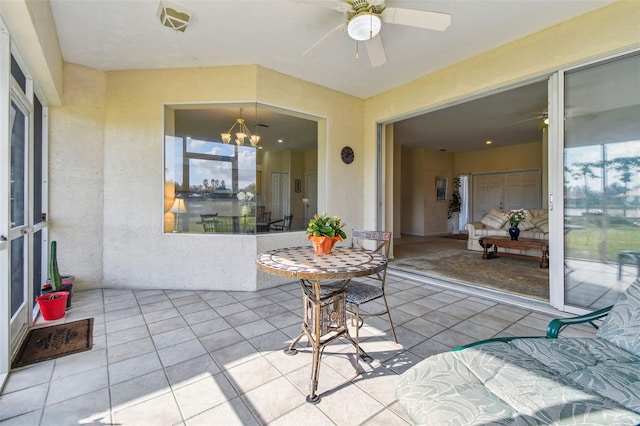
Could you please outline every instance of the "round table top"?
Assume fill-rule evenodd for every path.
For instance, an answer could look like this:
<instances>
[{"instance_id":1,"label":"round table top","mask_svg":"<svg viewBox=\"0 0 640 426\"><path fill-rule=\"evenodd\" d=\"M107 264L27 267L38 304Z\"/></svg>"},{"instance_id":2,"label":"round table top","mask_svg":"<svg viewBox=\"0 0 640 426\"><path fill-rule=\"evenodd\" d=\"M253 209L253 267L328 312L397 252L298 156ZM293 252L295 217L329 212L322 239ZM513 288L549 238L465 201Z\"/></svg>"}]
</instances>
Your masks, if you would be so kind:
<instances>
[{"instance_id":1,"label":"round table top","mask_svg":"<svg viewBox=\"0 0 640 426\"><path fill-rule=\"evenodd\" d=\"M331 254L325 255L315 255L312 246L299 246L272 250L259 254L256 260L259 269L272 274L282 276L300 279L314 279L318 280L329 279L346 279L361 276L367 276L383 270L387 263L387 258L383 254L357 248L343 247L334 247Z\"/></svg>"}]
</instances>

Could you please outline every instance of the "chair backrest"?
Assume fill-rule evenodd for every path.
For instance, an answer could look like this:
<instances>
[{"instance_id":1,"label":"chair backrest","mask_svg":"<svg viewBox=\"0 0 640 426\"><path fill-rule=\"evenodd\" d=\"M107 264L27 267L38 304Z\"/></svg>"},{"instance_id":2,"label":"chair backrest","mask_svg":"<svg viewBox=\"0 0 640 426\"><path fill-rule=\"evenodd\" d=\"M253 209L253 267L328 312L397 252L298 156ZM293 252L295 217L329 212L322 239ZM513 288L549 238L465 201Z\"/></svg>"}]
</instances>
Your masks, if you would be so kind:
<instances>
[{"instance_id":1,"label":"chair backrest","mask_svg":"<svg viewBox=\"0 0 640 426\"><path fill-rule=\"evenodd\" d=\"M284 217L284 219L282 229L283 227L283 231L287 231L291 230L291 226L292 222L293 214L291 214Z\"/></svg>"},{"instance_id":2,"label":"chair backrest","mask_svg":"<svg viewBox=\"0 0 640 426\"><path fill-rule=\"evenodd\" d=\"M213 214L201 214L201 221L203 225L204 231L206 233L216 232L217 219L218 215L217 213Z\"/></svg>"},{"instance_id":3,"label":"chair backrest","mask_svg":"<svg viewBox=\"0 0 640 426\"><path fill-rule=\"evenodd\" d=\"M352 242L351 244L352 248L360 248L377 252L381 252L384 256L388 258L393 233L384 231L352 230ZM387 267L385 265L384 269L379 272L375 275L375 279L378 279L381 283L383 290L385 285Z\"/></svg>"},{"instance_id":4,"label":"chair backrest","mask_svg":"<svg viewBox=\"0 0 640 426\"><path fill-rule=\"evenodd\" d=\"M256 222L259 223L269 223L271 220L271 211L265 211L267 212L256 213Z\"/></svg>"},{"instance_id":5,"label":"chair backrest","mask_svg":"<svg viewBox=\"0 0 640 426\"><path fill-rule=\"evenodd\" d=\"M390 245L392 236L392 232L380 231L354 230L352 232L352 247L361 248L378 252L382 251L382 254L388 257L390 249Z\"/></svg>"}]
</instances>

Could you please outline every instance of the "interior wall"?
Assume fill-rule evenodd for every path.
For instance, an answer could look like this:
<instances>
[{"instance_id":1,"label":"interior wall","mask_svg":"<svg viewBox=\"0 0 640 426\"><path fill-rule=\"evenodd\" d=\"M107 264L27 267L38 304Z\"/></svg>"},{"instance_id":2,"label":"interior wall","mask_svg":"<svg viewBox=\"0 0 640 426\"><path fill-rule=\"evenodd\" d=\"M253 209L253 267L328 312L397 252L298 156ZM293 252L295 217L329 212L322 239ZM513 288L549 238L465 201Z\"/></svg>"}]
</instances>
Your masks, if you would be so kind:
<instances>
[{"instance_id":1,"label":"interior wall","mask_svg":"<svg viewBox=\"0 0 640 426\"><path fill-rule=\"evenodd\" d=\"M448 202L451 194L454 175L454 154L435 150L402 146L401 151L401 162L402 196L400 200L401 206L401 234L422 236L448 232L447 222ZM437 201L435 184L437 176L447 178L447 201Z\"/></svg>"},{"instance_id":2,"label":"interior wall","mask_svg":"<svg viewBox=\"0 0 640 426\"><path fill-rule=\"evenodd\" d=\"M541 169L543 165L543 150L542 141L531 143L497 148L489 146L482 149L457 153L455 153L455 175L492 172L511 170L534 169ZM544 169L541 173L546 174L548 170Z\"/></svg>"}]
</instances>

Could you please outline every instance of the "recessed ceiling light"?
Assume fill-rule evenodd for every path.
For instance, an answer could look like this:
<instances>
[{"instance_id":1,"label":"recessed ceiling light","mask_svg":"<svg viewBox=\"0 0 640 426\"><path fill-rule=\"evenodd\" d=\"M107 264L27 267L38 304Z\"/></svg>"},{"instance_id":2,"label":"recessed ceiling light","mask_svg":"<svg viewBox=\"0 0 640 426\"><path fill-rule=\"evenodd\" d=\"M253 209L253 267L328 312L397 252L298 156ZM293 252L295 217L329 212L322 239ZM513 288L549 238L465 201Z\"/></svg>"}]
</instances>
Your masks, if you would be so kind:
<instances>
[{"instance_id":1,"label":"recessed ceiling light","mask_svg":"<svg viewBox=\"0 0 640 426\"><path fill-rule=\"evenodd\" d=\"M283 140L282 139L278 139L277 142L279 143L283 143Z\"/></svg>"},{"instance_id":2,"label":"recessed ceiling light","mask_svg":"<svg viewBox=\"0 0 640 426\"><path fill-rule=\"evenodd\" d=\"M486 145L490 145L494 142L491 140L486 140L485 143Z\"/></svg>"}]
</instances>

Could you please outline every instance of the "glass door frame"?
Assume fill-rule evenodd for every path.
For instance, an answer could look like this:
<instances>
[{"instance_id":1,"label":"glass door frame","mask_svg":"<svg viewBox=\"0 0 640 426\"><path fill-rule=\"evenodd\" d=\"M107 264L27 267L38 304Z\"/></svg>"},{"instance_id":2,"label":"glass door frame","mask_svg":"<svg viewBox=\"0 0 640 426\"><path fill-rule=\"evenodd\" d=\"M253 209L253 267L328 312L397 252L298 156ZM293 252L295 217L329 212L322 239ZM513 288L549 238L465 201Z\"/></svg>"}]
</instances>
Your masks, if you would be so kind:
<instances>
[{"instance_id":1,"label":"glass door frame","mask_svg":"<svg viewBox=\"0 0 640 426\"><path fill-rule=\"evenodd\" d=\"M549 242L550 260L549 269L550 291L550 302L551 306L561 311L579 315L591 312L590 310L566 304L565 289L565 255L564 234L565 230L564 221L564 170L565 128L564 124L565 98L565 87L564 82L566 73L593 65L601 64L640 52L638 48L618 52L575 64L570 67L562 68L551 75L549 81L549 103L548 107L549 127L548 161L549 191L548 197L549 205L549 223L550 235ZM560 256L554 256L553 253L560 253Z\"/></svg>"}]
</instances>

